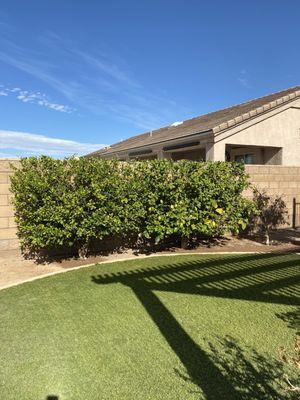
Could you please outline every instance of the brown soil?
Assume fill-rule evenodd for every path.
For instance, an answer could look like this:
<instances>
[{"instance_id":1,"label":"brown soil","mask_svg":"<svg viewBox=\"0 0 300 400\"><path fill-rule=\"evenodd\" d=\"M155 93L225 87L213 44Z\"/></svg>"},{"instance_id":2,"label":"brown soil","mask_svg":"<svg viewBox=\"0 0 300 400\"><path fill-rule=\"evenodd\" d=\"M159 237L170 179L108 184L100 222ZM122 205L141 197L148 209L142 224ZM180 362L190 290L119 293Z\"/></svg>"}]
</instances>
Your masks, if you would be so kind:
<instances>
[{"instance_id":1,"label":"brown soil","mask_svg":"<svg viewBox=\"0 0 300 400\"><path fill-rule=\"evenodd\" d=\"M151 251L144 253L128 250L119 253L101 254L91 256L86 259L71 258L65 259L58 259L47 262L39 263L35 260L24 259L19 251L0 251L0 289L6 288L23 282L32 280L50 274L62 272L72 268L107 261L125 260L129 258L146 257L150 255L185 253L197 253L230 252L280 252L291 251L300 252L300 232L290 229L275 231L271 236L271 245L267 246L263 244L260 238L256 237L239 238L230 236L211 242L202 242L195 247L190 249L184 249L176 247L162 251Z\"/></svg>"}]
</instances>

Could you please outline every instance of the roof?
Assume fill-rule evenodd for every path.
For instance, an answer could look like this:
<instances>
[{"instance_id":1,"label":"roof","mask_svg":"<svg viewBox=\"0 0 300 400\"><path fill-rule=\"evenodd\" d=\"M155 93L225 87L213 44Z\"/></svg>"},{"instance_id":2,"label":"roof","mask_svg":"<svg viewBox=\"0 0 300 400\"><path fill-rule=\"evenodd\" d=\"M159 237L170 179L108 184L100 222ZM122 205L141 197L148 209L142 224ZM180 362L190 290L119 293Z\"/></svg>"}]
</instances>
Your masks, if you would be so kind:
<instances>
[{"instance_id":1,"label":"roof","mask_svg":"<svg viewBox=\"0 0 300 400\"><path fill-rule=\"evenodd\" d=\"M100 156L118 153L119 152L137 148L144 146L150 146L154 144L174 139L182 138L196 134L206 132L217 133L243 122L258 115L271 110L297 98L300 97L300 86L296 86L291 88L278 92L237 105L233 106L183 121L182 123L177 123L138 135L132 137L90 154L88 156Z\"/></svg>"}]
</instances>

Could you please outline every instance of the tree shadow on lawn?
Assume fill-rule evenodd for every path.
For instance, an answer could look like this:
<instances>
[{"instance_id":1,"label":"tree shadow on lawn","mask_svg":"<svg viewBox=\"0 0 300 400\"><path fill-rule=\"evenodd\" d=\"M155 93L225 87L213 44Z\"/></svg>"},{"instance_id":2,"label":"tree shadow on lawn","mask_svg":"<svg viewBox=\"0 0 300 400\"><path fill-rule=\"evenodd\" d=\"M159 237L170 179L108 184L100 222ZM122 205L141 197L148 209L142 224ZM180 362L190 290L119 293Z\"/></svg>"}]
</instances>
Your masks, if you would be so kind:
<instances>
[{"instance_id":1,"label":"tree shadow on lawn","mask_svg":"<svg viewBox=\"0 0 300 400\"><path fill-rule=\"evenodd\" d=\"M272 380L278 371L278 365L271 365L256 353L256 361L263 370L270 370L269 374L257 372L251 364L244 359L243 366L247 379L240 381L234 378L235 370L233 365L231 374L224 372L224 366L218 362L219 358L213 357L197 345L153 291L161 291L190 294L277 304L300 306L300 257L294 254L288 253L283 254L269 253L263 254L215 257L208 257L198 260L140 269L131 271L100 275L92 278L93 282L99 284L108 284L118 282L130 287L179 359L186 369L190 380L198 386L207 400L232 399L242 400L263 399L277 399L282 398L272 387ZM232 341L224 344L241 357L241 351ZM250 385L252 390L241 392L241 385ZM257 381L257 385L250 384ZM266 393L265 397L261 396Z\"/></svg>"},{"instance_id":2,"label":"tree shadow on lawn","mask_svg":"<svg viewBox=\"0 0 300 400\"><path fill-rule=\"evenodd\" d=\"M286 313L280 313L276 314L277 317L281 319L288 324L288 327L295 330L297 335L300 335L300 309L299 307L294 310Z\"/></svg>"},{"instance_id":3,"label":"tree shadow on lawn","mask_svg":"<svg viewBox=\"0 0 300 400\"><path fill-rule=\"evenodd\" d=\"M211 357L215 364L222 370L225 375L233 384L238 394L238 398L242 400L258 399L261 400L297 399L299 394L285 391L287 386L283 378L286 371L285 365L273 356L269 358L261 355L254 349L244 345L242 347L234 338L227 336L228 337L218 339L216 344L209 343L210 350L212 355Z\"/></svg>"},{"instance_id":4,"label":"tree shadow on lawn","mask_svg":"<svg viewBox=\"0 0 300 400\"><path fill-rule=\"evenodd\" d=\"M236 394L236 398L243 400L252 400L256 399L263 400L280 400L284 399L289 400L299 399L298 394L286 391L287 385L283 378L286 371L285 366L274 357L268 358L259 354L256 350L245 345L241 346L235 338L228 336L224 338L219 338L213 343L209 342L210 354L210 358L225 377L234 387ZM185 381L197 384L192 378L175 369L176 374Z\"/></svg>"}]
</instances>

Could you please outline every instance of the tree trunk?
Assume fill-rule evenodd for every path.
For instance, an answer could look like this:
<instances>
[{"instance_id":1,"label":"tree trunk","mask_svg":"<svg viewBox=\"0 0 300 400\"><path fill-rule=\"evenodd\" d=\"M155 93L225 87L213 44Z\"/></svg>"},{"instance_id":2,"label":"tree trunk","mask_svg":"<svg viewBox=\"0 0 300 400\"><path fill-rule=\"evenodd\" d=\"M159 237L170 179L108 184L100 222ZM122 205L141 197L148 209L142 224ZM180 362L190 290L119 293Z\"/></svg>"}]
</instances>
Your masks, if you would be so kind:
<instances>
[{"instance_id":1,"label":"tree trunk","mask_svg":"<svg viewBox=\"0 0 300 400\"><path fill-rule=\"evenodd\" d=\"M269 232L265 232L265 237L266 245L269 246L270 244L270 239Z\"/></svg>"},{"instance_id":2,"label":"tree trunk","mask_svg":"<svg viewBox=\"0 0 300 400\"><path fill-rule=\"evenodd\" d=\"M184 236L181 236L181 248L186 249L188 248L189 242L189 238Z\"/></svg>"},{"instance_id":3,"label":"tree trunk","mask_svg":"<svg viewBox=\"0 0 300 400\"><path fill-rule=\"evenodd\" d=\"M88 243L79 244L78 249L78 257L81 259L86 259L88 254L89 247L89 243L87 242Z\"/></svg>"}]
</instances>

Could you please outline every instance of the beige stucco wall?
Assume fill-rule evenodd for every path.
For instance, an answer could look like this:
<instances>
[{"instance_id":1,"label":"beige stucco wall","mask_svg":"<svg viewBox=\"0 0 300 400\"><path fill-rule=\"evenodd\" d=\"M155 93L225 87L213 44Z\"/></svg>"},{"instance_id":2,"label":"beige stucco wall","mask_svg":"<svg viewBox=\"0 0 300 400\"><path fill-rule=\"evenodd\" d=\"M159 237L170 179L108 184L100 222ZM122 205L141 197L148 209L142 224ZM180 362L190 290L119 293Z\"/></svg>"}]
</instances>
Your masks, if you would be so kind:
<instances>
[{"instance_id":1,"label":"beige stucco wall","mask_svg":"<svg viewBox=\"0 0 300 400\"><path fill-rule=\"evenodd\" d=\"M10 250L18 248L19 244L16 235L16 226L14 220L14 215L13 208L11 204L12 195L10 191L10 186L11 164L18 165L18 159L0 159L0 250Z\"/></svg>"},{"instance_id":2,"label":"beige stucco wall","mask_svg":"<svg viewBox=\"0 0 300 400\"><path fill-rule=\"evenodd\" d=\"M259 146L282 147L282 165L300 165L300 99L286 105L240 125L215 135L214 140L213 158L215 161L220 160L224 160L225 156L225 148L226 144L239 145Z\"/></svg>"}]
</instances>

